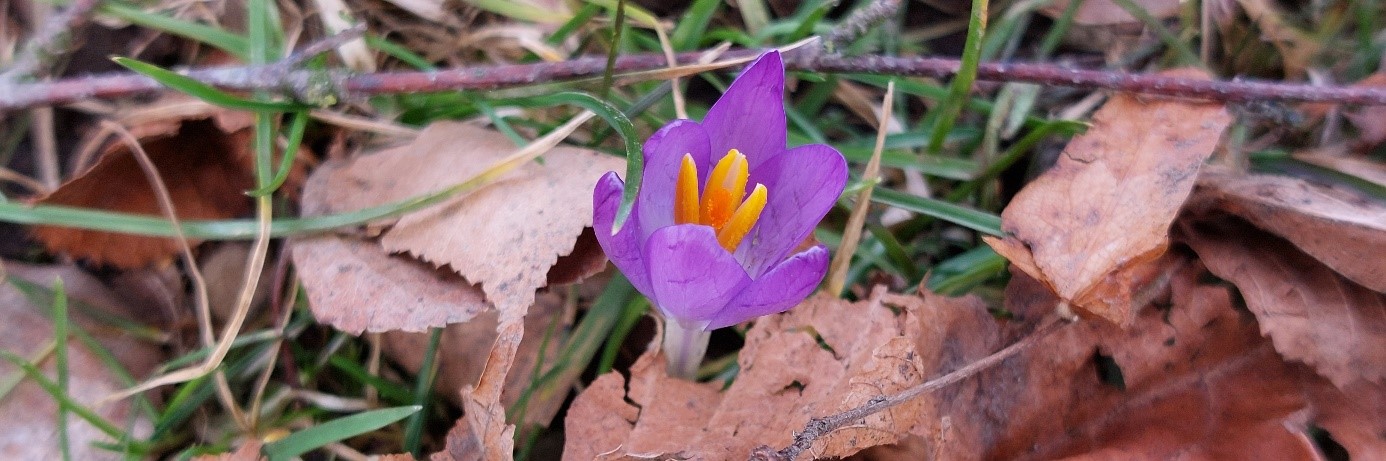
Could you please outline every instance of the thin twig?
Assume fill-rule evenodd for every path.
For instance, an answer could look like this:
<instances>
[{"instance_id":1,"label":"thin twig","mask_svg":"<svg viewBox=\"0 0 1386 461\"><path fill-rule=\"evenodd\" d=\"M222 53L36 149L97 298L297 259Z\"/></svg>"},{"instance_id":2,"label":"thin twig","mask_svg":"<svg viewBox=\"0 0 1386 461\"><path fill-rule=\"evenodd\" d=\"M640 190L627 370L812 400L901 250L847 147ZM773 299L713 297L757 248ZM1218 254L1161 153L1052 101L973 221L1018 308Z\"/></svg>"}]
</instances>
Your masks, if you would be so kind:
<instances>
[{"instance_id":1,"label":"thin twig","mask_svg":"<svg viewBox=\"0 0 1386 461\"><path fill-rule=\"evenodd\" d=\"M920 384L894 395L878 397L859 407L834 415L811 419L802 432L795 434L794 441L788 446L778 451L764 445L752 452L750 459L761 461L792 461L800 454L811 447L814 442L838 429L877 413L909 401L919 396L965 380L1010 358L1025 350L1061 327L1070 323L1052 315L1026 337L990 355L947 374Z\"/></svg>"},{"instance_id":2,"label":"thin twig","mask_svg":"<svg viewBox=\"0 0 1386 461\"><path fill-rule=\"evenodd\" d=\"M427 72L388 72L358 75L343 71L306 71L280 72L275 65L192 70L185 75L225 90L278 92L283 97L319 96L325 91L345 101L374 95L465 90L493 90L600 77L605 69L606 57L585 57L561 62L483 66ZM1260 81L1216 81L1102 70L1084 70L1043 63L981 63L976 80L1037 83L1041 85L1113 90L1145 94L1231 102L1272 100L1377 105L1386 105L1386 87L1332 87ZM91 98L110 98L163 89L157 82L141 75L122 73L35 83L0 83L0 112L42 105L64 104ZM958 59L935 57L860 56L848 57L820 55L810 52L786 53L786 68L796 71L930 77L949 77L961 67ZM661 52L619 56L612 72L626 73L667 69L668 63ZM756 56L762 51L744 49L726 52L722 59L731 60ZM677 54L679 64L695 63L701 51Z\"/></svg>"},{"instance_id":3,"label":"thin twig","mask_svg":"<svg viewBox=\"0 0 1386 461\"><path fill-rule=\"evenodd\" d=\"M875 0L866 6L856 10L831 30L824 40L824 47L830 52L837 52L862 36L888 18L896 14L900 5L900 0Z\"/></svg>"},{"instance_id":4,"label":"thin twig","mask_svg":"<svg viewBox=\"0 0 1386 461\"><path fill-rule=\"evenodd\" d=\"M0 81L13 82L23 79L44 76L53 69L43 67L52 65L56 62L54 58L67 52L73 37L88 21L90 13L102 0L75 0L61 13L49 18L32 38L27 42L22 51L9 68L0 73Z\"/></svg>"}]
</instances>

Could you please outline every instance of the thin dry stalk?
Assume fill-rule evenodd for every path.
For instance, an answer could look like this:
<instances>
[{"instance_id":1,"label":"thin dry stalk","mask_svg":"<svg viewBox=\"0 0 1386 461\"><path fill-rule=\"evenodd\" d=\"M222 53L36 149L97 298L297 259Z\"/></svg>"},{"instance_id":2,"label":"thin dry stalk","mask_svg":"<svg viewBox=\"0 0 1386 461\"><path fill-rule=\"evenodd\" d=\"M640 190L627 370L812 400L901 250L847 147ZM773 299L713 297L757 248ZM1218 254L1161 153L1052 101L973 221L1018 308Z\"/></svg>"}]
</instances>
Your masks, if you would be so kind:
<instances>
[{"instance_id":1,"label":"thin dry stalk","mask_svg":"<svg viewBox=\"0 0 1386 461\"><path fill-rule=\"evenodd\" d=\"M207 284L191 252L191 246L184 233L172 199L155 165L136 137L124 127L112 121L104 120L100 122L105 129L119 137L137 161L150 184L162 212L172 225L180 250L180 255L192 280L199 320L199 329L204 347L210 347L213 342L209 300L207 292ZM242 429L248 429L245 413L236 402L224 373L219 371L216 375L216 386L218 397L223 406Z\"/></svg>"},{"instance_id":2,"label":"thin dry stalk","mask_svg":"<svg viewBox=\"0 0 1386 461\"><path fill-rule=\"evenodd\" d=\"M847 273L853 256L859 244L866 216L870 208L870 199L880 175L880 160L893 115L892 111L894 96L894 81L889 81L882 103L880 116L877 117L878 131L872 154L863 173L862 182L863 187L857 194L856 206L853 210L846 225L841 243L830 265L827 287L828 292L836 296L840 296L845 287Z\"/></svg>"}]
</instances>

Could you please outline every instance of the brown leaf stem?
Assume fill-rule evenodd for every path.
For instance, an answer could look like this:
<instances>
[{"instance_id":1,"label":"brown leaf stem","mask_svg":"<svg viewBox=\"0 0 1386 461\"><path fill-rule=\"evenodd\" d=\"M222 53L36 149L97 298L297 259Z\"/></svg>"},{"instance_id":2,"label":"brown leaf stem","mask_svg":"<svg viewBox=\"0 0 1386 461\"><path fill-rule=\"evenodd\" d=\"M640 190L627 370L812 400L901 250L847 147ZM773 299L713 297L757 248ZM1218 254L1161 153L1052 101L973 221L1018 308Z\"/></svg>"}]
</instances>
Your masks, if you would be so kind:
<instances>
[{"instance_id":1,"label":"brown leaf stem","mask_svg":"<svg viewBox=\"0 0 1386 461\"><path fill-rule=\"evenodd\" d=\"M824 417L811 419L802 431L795 434L794 441L788 446L777 451L767 446L761 446L752 452L749 459L753 461L793 461L804 451L809 449L816 440L852 423L939 389L963 381L1016 355L1069 323L1056 316L1049 316L1032 333L1018 341L990 355L942 376L925 382L894 395L877 397L862 406L840 413Z\"/></svg>"}]
</instances>

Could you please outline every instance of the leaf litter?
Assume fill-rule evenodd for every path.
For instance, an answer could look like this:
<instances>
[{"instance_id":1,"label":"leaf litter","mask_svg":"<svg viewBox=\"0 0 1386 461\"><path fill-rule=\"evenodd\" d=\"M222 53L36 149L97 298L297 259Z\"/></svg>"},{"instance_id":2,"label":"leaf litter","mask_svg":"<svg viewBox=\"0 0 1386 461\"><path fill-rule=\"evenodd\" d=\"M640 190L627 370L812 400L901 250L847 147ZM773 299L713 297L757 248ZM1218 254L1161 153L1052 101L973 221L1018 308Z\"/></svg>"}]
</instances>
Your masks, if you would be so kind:
<instances>
[{"instance_id":1,"label":"leaf litter","mask_svg":"<svg viewBox=\"0 0 1386 461\"><path fill-rule=\"evenodd\" d=\"M1236 309L1230 289L1208 281L1201 264L1182 255L1166 259L1173 272L1154 303L1138 312L1129 330L1104 322L1080 321L1039 340L1033 347L970 379L874 415L817 440L807 453L816 458L847 456L870 447L902 443L927 459L1163 458L1189 456L1222 459L1320 459L1311 437L1313 427L1327 430L1355 457L1381 453L1385 445L1373 428L1382 428L1383 397L1381 385L1361 382L1348 394L1303 366L1283 360L1257 329L1257 322ZM600 376L579 396L568 413L565 459L744 459L756 445L786 446L811 418L839 413L971 363L1021 336L1060 301L1041 283L1017 271L1005 297L1014 320L996 320L979 299L877 294L873 300L854 303L819 296L784 314L763 319L747 332L738 379L723 391L719 383L694 383L665 377L661 356L649 351L632 369L628 380L615 372ZM1361 406L1346 403L1355 395L1368 396Z\"/></svg>"},{"instance_id":2,"label":"leaf litter","mask_svg":"<svg viewBox=\"0 0 1386 461\"><path fill-rule=\"evenodd\" d=\"M138 139L166 185L179 220L235 218L251 211L251 201L244 192L255 188L253 153L250 148L252 118L248 114L219 108L184 97L172 97L155 105L132 110L122 116L121 123ZM107 142L108 132L97 129L91 148L102 152L96 162L50 193L35 200L38 204L59 205L164 217L151 184L128 146L118 141ZM32 232L48 249L100 264L121 268L135 268L171 261L181 247L174 239L51 226L35 226ZM284 189L291 197L297 195L305 174L303 163L295 162Z\"/></svg>"},{"instance_id":3,"label":"leaf litter","mask_svg":"<svg viewBox=\"0 0 1386 461\"><path fill-rule=\"evenodd\" d=\"M51 298L18 287L17 280L29 283L41 290L50 290L57 279L62 279L67 297L72 328L87 331L134 380L147 376L164 358L157 344L109 327L84 313L87 309L104 315L129 316L139 311L99 281L76 266L38 266L6 261L4 265L5 279L0 286L0 313L5 320L0 323L0 349L34 363L49 380L57 380L52 351L44 352L44 344L56 344L51 316ZM56 436L58 402L7 359L0 362L0 383L12 383L16 386L0 393L0 452L10 459L62 459ZM102 352L90 349L73 334L67 341L69 383L68 394L75 403L92 408L95 414L136 438L145 437L153 430L152 422L128 399L98 407L97 402L130 384L102 358ZM67 424L72 459L100 459L114 455L92 444L117 442L75 414L68 414Z\"/></svg>"},{"instance_id":4,"label":"leaf litter","mask_svg":"<svg viewBox=\"0 0 1386 461\"><path fill-rule=\"evenodd\" d=\"M1069 142L1055 166L1023 188L1001 214L1005 239L984 238L989 245L1027 273L1049 285L1063 300L1085 313L1125 326L1134 319L1133 287L1151 274L1150 263L1158 259L1168 246L1168 228L1192 190L1203 162L1210 156L1232 118L1220 104L1143 97L1117 93L1094 115L1091 129ZM1197 70L1168 71L1165 75L1207 77Z\"/></svg>"},{"instance_id":5,"label":"leaf litter","mask_svg":"<svg viewBox=\"0 0 1386 461\"><path fill-rule=\"evenodd\" d=\"M374 225L388 227L375 243L359 237L328 235L297 240L294 253L318 318L348 332L399 330L415 331L466 321L492 305L507 319L519 318L533 301L535 290L547 285L550 271L562 272L564 281L576 280L600 270L604 256L578 244L585 227L591 226L591 189L602 172L624 170L623 159L564 145L547 151L543 164L529 163L477 190L447 200L443 203ZM481 172L516 149L511 141L498 133L456 122L438 122L424 129L417 139L405 145L345 161L327 162L313 174L305 188L304 214L308 216L351 211L399 201L444 189ZM561 256L573 254L575 248L584 250L565 260L565 267L554 268ZM433 282L393 286L420 277ZM351 286L361 293L332 293ZM407 253L415 258L400 257L394 253Z\"/></svg>"},{"instance_id":6,"label":"leaf litter","mask_svg":"<svg viewBox=\"0 0 1386 461\"><path fill-rule=\"evenodd\" d=\"M474 350L481 373L461 388L460 399L464 413L447 444L479 447L487 459L509 459L513 452L515 427L506 421L505 398L513 398L524 373L510 373L516 363L532 363L540 352L536 346L525 348L525 320L537 289L553 282L577 281L603 268L604 255L594 249L590 232L592 212L590 197L597 178L604 172L623 170L625 160L574 147L549 145L591 116L588 112L536 143L544 155L542 163L528 162L480 187L429 208L374 224L384 229L376 244L362 236L325 235L299 241L294 252L299 271L318 272L303 276L316 316L345 331L417 330L471 320L489 305L494 307L497 320L490 348ZM394 202L431 193L486 173L490 167L513 159L514 145L500 133L455 122L437 122L426 128L410 144L340 162L328 162L313 175L305 191L304 210L307 215L349 211ZM441 312L431 301L410 291L376 285L425 273L432 268L435 282L441 277L466 280L445 288L427 290L450 301ZM350 241L349 271L333 270L337 260L317 249L340 246ZM342 282L371 283L361 297L333 295ZM536 402L532 412L556 411L555 402ZM382 304L375 292L404 302L400 305ZM403 318L398 314L418 311L423 314ZM538 314L528 321L545 321ZM307 265L313 259L321 266Z\"/></svg>"}]
</instances>

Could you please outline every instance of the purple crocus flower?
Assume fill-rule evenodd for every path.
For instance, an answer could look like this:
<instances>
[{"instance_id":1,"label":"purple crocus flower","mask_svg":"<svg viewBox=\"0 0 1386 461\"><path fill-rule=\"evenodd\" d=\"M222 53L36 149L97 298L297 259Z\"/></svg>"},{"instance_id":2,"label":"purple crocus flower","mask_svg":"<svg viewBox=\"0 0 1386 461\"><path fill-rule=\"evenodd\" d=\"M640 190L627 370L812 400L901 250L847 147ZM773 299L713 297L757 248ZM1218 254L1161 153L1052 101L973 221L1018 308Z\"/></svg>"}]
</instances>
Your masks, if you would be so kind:
<instances>
[{"instance_id":1,"label":"purple crocus flower","mask_svg":"<svg viewBox=\"0 0 1386 461\"><path fill-rule=\"evenodd\" d=\"M812 292L825 275L829 261L828 248L819 245L794 253L843 192L847 176L845 160L837 150L822 143L786 148L786 120L783 103L784 71L780 53L771 51L749 66L711 108L702 122L680 119L666 124L645 142L643 183L627 223L613 236L612 226L625 184L613 171L598 181L594 193L594 230L606 254L640 292L646 295L670 322L677 322L682 330L707 331L790 309Z\"/></svg>"}]
</instances>

